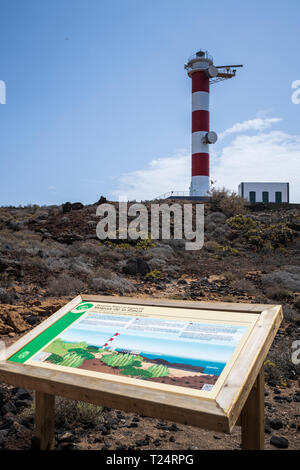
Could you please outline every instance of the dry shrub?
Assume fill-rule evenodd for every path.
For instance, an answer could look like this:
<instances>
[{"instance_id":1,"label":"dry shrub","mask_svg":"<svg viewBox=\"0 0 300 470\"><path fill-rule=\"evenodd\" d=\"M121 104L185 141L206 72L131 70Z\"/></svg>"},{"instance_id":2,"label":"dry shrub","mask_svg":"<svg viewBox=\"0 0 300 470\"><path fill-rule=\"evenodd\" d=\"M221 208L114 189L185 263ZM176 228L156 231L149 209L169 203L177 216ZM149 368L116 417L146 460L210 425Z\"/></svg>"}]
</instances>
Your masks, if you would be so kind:
<instances>
[{"instance_id":1,"label":"dry shrub","mask_svg":"<svg viewBox=\"0 0 300 470\"><path fill-rule=\"evenodd\" d=\"M204 247L207 251L212 252L217 252L219 250L220 246L220 244L215 241L212 240L210 241L205 242Z\"/></svg>"},{"instance_id":2,"label":"dry shrub","mask_svg":"<svg viewBox=\"0 0 300 470\"><path fill-rule=\"evenodd\" d=\"M75 294L79 294L84 287L84 283L80 280L70 276L66 274L62 274L55 278L51 279L49 283L47 291L49 295L53 296L68 295Z\"/></svg>"},{"instance_id":3,"label":"dry shrub","mask_svg":"<svg viewBox=\"0 0 300 470\"><path fill-rule=\"evenodd\" d=\"M79 401L70 400L60 397L56 397L55 402L55 416L56 426L65 429L72 429L73 426L79 427L90 428L92 429L103 422L103 409L102 407ZM21 423L28 425L33 424L34 421L35 407L33 402L30 406L23 409L19 416Z\"/></svg>"},{"instance_id":4,"label":"dry shrub","mask_svg":"<svg viewBox=\"0 0 300 470\"><path fill-rule=\"evenodd\" d=\"M115 274L111 274L111 278L107 278L99 277L92 279L91 285L93 289L97 292L116 292L119 294L131 293L136 291L136 289L132 282L131 282L125 278Z\"/></svg>"},{"instance_id":5,"label":"dry shrub","mask_svg":"<svg viewBox=\"0 0 300 470\"><path fill-rule=\"evenodd\" d=\"M245 292L246 293L250 295L255 295L257 292L257 290L254 284L250 281L246 279L242 279L238 280L235 280L232 284L233 288L239 291Z\"/></svg>"},{"instance_id":6,"label":"dry shrub","mask_svg":"<svg viewBox=\"0 0 300 470\"><path fill-rule=\"evenodd\" d=\"M213 211L220 211L226 215L226 216L231 217L238 214L243 214L246 209L246 203L244 199L240 196L234 192L227 189L223 187L224 188L213 188L210 193L211 198L210 202Z\"/></svg>"},{"instance_id":7,"label":"dry shrub","mask_svg":"<svg viewBox=\"0 0 300 470\"><path fill-rule=\"evenodd\" d=\"M238 277L236 273L233 273L230 271L223 273L225 279L229 281L235 281L239 278Z\"/></svg>"},{"instance_id":8,"label":"dry shrub","mask_svg":"<svg viewBox=\"0 0 300 470\"><path fill-rule=\"evenodd\" d=\"M15 291L6 289L7 288L1 287L0 288L0 303L5 304L14 304L16 301L17 297Z\"/></svg>"},{"instance_id":9,"label":"dry shrub","mask_svg":"<svg viewBox=\"0 0 300 470\"><path fill-rule=\"evenodd\" d=\"M285 337L279 338L277 336L277 340L273 347L269 352L265 366L266 379L269 381L273 381L277 384L282 384L288 379L294 378L293 372L294 366L291 360L291 347L289 338Z\"/></svg>"},{"instance_id":10,"label":"dry shrub","mask_svg":"<svg viewBox=\"0 0 300 470\"><path fill-rule=\"evenodd\" d=\"M296 312L295 310L288 306L284 305L283 308L284 319L288 322L293 323L297 324L295 325L300 325L300 313Z\"/></svg>"},{"instance_id":11,"label":"dry shrub","mask_svg":"<svg viewBox=\"0 0 300 470\"><path fill-rule=\"evenodd\" d=\"M274 285L276 286L269 287L266 291L266 296L270 299L278 300L279 301L290 299L294 298L293 297L292 293L286 289L278 285Z\"/></svg>"},{"instance_id":12,"label":"dry shrub","mask_svg":"<svg viewBox=\"0 0 300 470\"><path fill-rule=\"evenodd\" d=\"M94 428L99 424L103 422L103 408L92 404L79 401L70 400L58 397L56 399L56 424L63 428L70 428L80 425L86 428Z\"/></svg>"}]
</instances>

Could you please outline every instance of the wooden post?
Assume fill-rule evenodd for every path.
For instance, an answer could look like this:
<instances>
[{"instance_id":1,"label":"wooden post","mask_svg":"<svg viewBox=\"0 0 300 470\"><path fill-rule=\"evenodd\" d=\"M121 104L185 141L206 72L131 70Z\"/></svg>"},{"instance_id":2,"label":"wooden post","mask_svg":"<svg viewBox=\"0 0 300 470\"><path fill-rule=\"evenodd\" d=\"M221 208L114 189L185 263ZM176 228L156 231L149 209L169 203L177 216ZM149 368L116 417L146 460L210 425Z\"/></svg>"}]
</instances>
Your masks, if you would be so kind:
<instances>
[{"instance_id":1,"label":"wooden post","mask_svg":"<svg viewBox=\"0 0 300 470\"><path fill-rule=\"evenodd\" d=\"M260 371L244 406L241 415L242 445L243 450L264 450L264 372L263 367Z\"/></svg>"},{"instance_id":2,"label":"wooden post","mask_svg":"<svg viewBox=\"0 0 300 470\"><path fill-rule=\"evenodd\" d=\"M54 432L55 410L55 396L41 392L35 391L35 433L39 443L39 450L54 450Z\"/></svg>"}]
</instances>

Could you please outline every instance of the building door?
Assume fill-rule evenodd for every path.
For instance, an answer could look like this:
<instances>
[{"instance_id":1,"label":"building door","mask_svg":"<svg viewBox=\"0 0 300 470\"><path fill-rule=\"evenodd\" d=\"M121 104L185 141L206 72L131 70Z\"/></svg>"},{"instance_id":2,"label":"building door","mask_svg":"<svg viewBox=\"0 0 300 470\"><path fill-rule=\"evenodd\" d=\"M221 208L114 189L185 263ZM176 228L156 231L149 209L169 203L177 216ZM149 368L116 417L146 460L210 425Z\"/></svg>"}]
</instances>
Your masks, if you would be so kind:
<instances>
[{"instance_id":1,"label":"building door","mask_svg":"<svg viewBox=\"0 0 300 470\"><path fill-rule=\"evenodd\" d=\"M277 203L281 203L282 201L282 192L278 192L280 191L276 192L275 193L275 202Z\"/></svg>"},{"instance_id":2,"label":"building door","mask_svg":"<svg viewBox=\"0 0 300 470\"><path fill-rule=\"evenodd\" d=\"M255 201L256 203L256 192L254 191L250 191L249 194L249 198L250 202L254 203Z\"/></svg>"},{"instance_id":3,"label":"building door","mask_svg":"<svg viewBox=\"0 0 300 470\"><path fill-rule=\"evenodd\" d=\"M262 193L262 199L264 203L268 203L269 201L269 192L265 191L263 192Z\"/></svg>"}]
</instances>

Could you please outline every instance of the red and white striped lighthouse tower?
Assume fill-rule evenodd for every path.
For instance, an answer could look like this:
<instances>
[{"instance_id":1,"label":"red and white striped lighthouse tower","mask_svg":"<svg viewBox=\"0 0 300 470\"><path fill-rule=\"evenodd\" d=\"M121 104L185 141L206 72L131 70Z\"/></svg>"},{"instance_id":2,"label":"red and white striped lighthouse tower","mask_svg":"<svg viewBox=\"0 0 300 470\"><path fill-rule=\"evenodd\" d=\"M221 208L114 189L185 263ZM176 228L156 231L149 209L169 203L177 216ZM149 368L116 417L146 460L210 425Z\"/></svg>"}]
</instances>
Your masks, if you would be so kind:
<instances>
[{"instance_id":1,"label":"red and white striped lighthouse tower","mask_svg":"<svg viewBox=\"0 0 300 470\"><path fill-rule=\"evenodd\" d=\"M210 83L212 83L234 77L236 71L231 68L241 66L214 66L212 57L207 52L200 50L190 58L185 66L192 80L192 175L190 189L190 197L203 197L208 195L210 184L209 145L214 144L217 140L217 133L210 131L209 118L209 93Z\"/></svg>"}]
</instances>

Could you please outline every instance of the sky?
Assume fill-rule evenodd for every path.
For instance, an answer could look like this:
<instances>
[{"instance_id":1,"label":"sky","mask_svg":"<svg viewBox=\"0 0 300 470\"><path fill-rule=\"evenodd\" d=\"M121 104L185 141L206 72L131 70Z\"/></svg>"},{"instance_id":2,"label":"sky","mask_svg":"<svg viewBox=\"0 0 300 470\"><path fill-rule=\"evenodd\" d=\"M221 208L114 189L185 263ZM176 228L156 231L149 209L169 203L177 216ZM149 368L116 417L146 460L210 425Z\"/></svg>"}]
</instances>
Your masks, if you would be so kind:
<instances>
[{"instance_id":1,"label":"sky","mask_svg":"<svg viewBox=\"0 0 300 470\"><path fill-rule=\"evenodd\" d=\"M184 340L180 338L173 336L173 338L158 333L154 336L149 333L125 330L120 328L120 335L115 338L112 344L113 349L124 349L167 356L179 357L187 359L202 360L226 363L234 351L236 344L218 344L214 342L210 343L204 341L198 342L191 339ZM90 329L81 327L71 327L59 336L62 340L69 342L79 342L86 341L89 345L103 346L117 330L107 327L101 326L101 330L97 331L91 331Z\"/></svg>"},{"instance_id":2,"label":"sky","mask_svg":"<svg viewBox=\"0 0 300 470\"><path fill-rule=\"evenodd\" d=\"M299 24L300 4L299 0L245 0L216 0L212 3L197 0L0 0L0 104L1 100L1 84L6 86L6 103L0 105L0 205L59 204L67 201L93 203L102 195L115 200L121 197L140 200L156 197L166 192L188 190L190 182L191 111L191 82L183 68L187 58L201 48L210 52L216 65L244 64L234 79L211 85L210 127L219 135L218 143L211 147L211 177L217 186L237 191L240 181L289 181L291 202L300 202L300 173L299 168L300 146L300 90Z\"/></svg>"}]
</instances>

